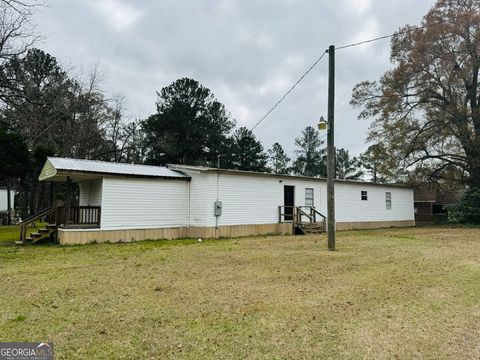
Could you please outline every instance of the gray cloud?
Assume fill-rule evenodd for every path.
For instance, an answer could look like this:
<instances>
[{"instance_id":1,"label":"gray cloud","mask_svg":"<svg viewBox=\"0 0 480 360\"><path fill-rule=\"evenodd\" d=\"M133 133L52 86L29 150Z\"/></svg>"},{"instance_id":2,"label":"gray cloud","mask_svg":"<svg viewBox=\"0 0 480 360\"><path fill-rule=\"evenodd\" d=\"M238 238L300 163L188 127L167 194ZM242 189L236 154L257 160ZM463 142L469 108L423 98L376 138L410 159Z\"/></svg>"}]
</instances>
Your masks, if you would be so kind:
<instances>
[{"instance_id":1,"label":"gray cloud","mask_svg":"<svg viewBox=\"0 0 480 360\"><path fill-rule=\"evenodd\" d=\"M349 0L297 1L293 0L273 1L235 0L201 1L171 0L167 1L99 0L51 0L38 17L38 29L45 34L45 40L39 46L56 56L62 63L69 64L78 69L90 69L97 63L108 74L105 88L112 94L120 93L127 97L128 112L131 117L145 117L154 112L155 92L178 78L186 76L193 77L211 89L219 100L224 103L239 125L250 127L269 109L325 49L330 44L340 45L390 33L406 23L416 24L433 4L433 0ZM378 78L389 66L389 41L386 40L337 52L336 97L336 146L349 149L356 154L366 149L364 143L369 123L357 120L357 111L349 105L352 87L361 80ZM294 148L294 139L306 125L315 125L320 115L326 116L327 84L327 57L322 61L294 91L255 131L267 149L277 140L291 153Z\"/></svg>"}]
</instances>

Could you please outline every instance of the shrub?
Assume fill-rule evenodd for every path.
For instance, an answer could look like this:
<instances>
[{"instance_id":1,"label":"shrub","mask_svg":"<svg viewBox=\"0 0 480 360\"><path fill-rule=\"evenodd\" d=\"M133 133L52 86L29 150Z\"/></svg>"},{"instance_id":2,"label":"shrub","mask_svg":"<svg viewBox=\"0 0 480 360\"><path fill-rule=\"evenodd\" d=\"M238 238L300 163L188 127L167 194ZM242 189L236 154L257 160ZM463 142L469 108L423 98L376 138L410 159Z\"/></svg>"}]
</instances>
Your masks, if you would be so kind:
<instances>
[{"instance_id":1,"label":"shrub","mask_svg":"<svg viewBox=\"0 0 480 360\"><path fill-rule=\"evenodd\" d=\"M480 188L470 187L472 188L467 189L462 198L458 206L450 209L448 213L448 217L449 221L457 223L461 223L480 224Z\"/></svg>"}]
</instances>

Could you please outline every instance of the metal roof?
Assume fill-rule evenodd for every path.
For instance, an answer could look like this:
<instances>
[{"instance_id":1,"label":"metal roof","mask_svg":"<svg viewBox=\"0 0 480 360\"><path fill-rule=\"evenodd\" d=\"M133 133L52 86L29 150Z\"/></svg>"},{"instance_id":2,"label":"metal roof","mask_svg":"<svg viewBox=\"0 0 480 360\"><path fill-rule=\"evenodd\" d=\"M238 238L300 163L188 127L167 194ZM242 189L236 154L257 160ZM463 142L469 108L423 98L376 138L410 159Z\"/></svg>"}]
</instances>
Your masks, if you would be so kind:
<instances>
[{"instance_id":1,"label":"metal roof","mask_svg":"<svg viewBox=\"0 0 480 360\"><path fill-rule=\"evenodd\" d=\"M215 172L223 173L225 174L259 176L271 177L280 178L287 178L302 179L320 181L326 181L326 178L319 177L315 177L299 175L281 174L261 172L249 171L243 170L215 168L200 166L183 165L175 164L169 164L167 165L170 169L180 171L184 171ZM383 186L390 187L413 188L412 186L406 184L396 183L376 183L358 180L353 180L335 179L335 183L346 183L356 185Z\"/></svg>"},{"instance_id":2,"label":"metal roof","mask_svg":"<svg viewBox=\"0 0 480 360\"><path fill-rule=\"evenodd\" d=\"M48 157L44 169L48 166L54 168L54 174L50 173L45 176L40 175L40 180L45 180L52 177L58 176L64 173L74 173L105 175L118 175L147 177L170 178L175 179L175 178L184 180L189 179L189 177L179 172L160 166L154 166L134 164L118 163L103 161L53 157Z\"/></svg>"}]
</instances>

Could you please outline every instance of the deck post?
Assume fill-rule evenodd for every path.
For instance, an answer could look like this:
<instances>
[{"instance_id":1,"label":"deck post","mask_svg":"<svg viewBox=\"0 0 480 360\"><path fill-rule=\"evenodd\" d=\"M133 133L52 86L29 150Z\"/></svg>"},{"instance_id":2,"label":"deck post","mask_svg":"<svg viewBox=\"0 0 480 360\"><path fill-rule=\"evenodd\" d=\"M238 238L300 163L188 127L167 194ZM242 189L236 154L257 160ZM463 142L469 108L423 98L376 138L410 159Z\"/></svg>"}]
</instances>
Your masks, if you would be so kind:
<instances>
[{"instance_id":1,"label":"deck post","mask_svg":"<svg viewBox=\"0 0 480 360\"><path fill-rule=\"evenodd\" d=\"M54 190L54 182L52 181L50 181L50 191L49 204L51 208L54 204L54 194L53 196Z\"/></svg>"},{"instance_id":2,"label":"deck post","mask_svg":"<svg viewBox=\"0 0 480 360\"><path fill-rule=\"evenodd\" d=\"M71 199L71 179L68 175L66 181L66 192L65 207L64 211L65 213L64 224L64 228L68 228L69 226L70 215Z\"/></svg>"}]
</instances>

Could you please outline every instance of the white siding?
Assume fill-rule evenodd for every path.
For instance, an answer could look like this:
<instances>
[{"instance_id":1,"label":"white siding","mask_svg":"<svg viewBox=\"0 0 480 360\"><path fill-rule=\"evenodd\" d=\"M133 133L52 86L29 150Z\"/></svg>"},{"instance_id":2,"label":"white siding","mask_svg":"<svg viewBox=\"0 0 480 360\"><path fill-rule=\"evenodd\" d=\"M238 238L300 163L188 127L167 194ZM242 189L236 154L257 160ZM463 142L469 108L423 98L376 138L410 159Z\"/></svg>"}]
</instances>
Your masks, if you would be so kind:
<instances>
[{"instance_id":1,"label":"white siding","mask_svg":"<svg viewBox=\"0 0 480 360\"><path fill-rule=\"evenodd\" d=\"M195 174L195 181L190 182L190 225L195 226L204 226L208 221L208 214L210 201L209 186L209 182L212 177L208 174L203 173L196 171ZM213 202L212 205L213 208Z\"/></svg>"},{"instance_id":2,"label":"white siding","mask_svg":"<svg viewBox=\"0 0 480 360\"><path fill-rule=\"evenodd\" d=\"M6 211L8 210L8 206L7 202L8 196L7 198L8 191L5 189L0 189L0 211ZM15 191L13 190L10 191L11 197L11 208L14 209L14 199Z\"/></svg>"},{"instance_id":3,"label":"white siding","mask_svg":"<svg viewBox=\"0 0 480 360\"><path fill-rule=\"evenodd\" d=\"M173 180L107 177L102 180L80 183L80 205L102 205L101 229L154 228L188 226L216 226L216 220L213 210L218 191L218 198L223 204L222 214L218 219L218 225L270 224L278 222L278 206L283 205L284 199L284 185L295 186L294 201L296 206L305 205L305 188L314 188L314 203L317 210L326 215L326 182L322 180L231 174L220 174L217 187L217 172L206 172L186 169L185 173L192 177L192 181ZM414 220L413 202L413 189L399 187L336 182L336 222L391 221ZM390 192L392 197L392 210L386 210L385 192ZM361 190L368 191L368 201L361 201Z\"/></svg>"},{"instance_id":4,"label":"white siding","mask_svg":"<svg viewBox=\"0 0 480 360\"><path fill-rule=\"evenodd\" d=\"M187 225L188 213L188 182L183 180L142 179L136 178L103 178L102 219L101 228L105 229L178 227Z\"/></svg>"},{"instance_id":5,"label":"white siding","mask_svg":"<svg viewBox=\"0 0 480 360\"><path fill-rule=\"evenodd\" d=\"M296 206L305 205L305 188L314 188L314 201L316 209L325 215L327 211L326 200L326 182L322 180L296 179L290 177L278 178L271 177L233 174L221 174L218 183L219 200L223 203L223 212L219 219L219 225L264 224L278 222L278 206L283 205L284 185L290 185L295 187L294 200ZM336 194L336 222L384 221L414 220L413 199L413 189L392 186L383 186L371 184L358 184L337 182L335 186ZM212 212L217 191L217 174L213 172L204 173L186 170L187 174L192 177L191 192L191 212L192 216L190 224L194 226L215 226L215 217ZM389 191L392 195L392 210L386 210L385 195ZM366 190L368 194L368 201L362 201L360 196L362 190Z\"/></svg>"},{"instance_id":6,"label":"white siding","mask_svg":"<svg viewBox=\"0 0 480 360\"><path fill-rule=\"evenodd\" d=\"M387 221L414 220L414 208L413 189L373 185L351 184L336 184L336 191L335 195L336 199L336 221L358 222L367 221ZM392 197L392 210L386 210L386 192L390 192ZM368 201L361 200L361 190L367 191Z\"/></svg>"},{"instance_id":7,"label":"white siding","mask_svg":"<svg viewBox=\"0 0 480 360\"><path fill-rule=\"evenodd\" d=\"M79 182L79 187L80 193L79 198L79 206L101 206L102 202L102 178L97 180Z\"/></svg>"},{"instance_id":8,"label":"white siding","mask_svg":"<svg viewBox=\"0 0 480 360\"><path fill-rule=\"evenodd\" d=\"M218 181L218 197L223 206L222 216L219 217L219 225L265 224L278 222L278 206L283 205L284 185L295 185L295 205L305 205L305 187L314 188L315 207L321 209L322 190L326 189L324 184L318 181L299 180L288 178L274 178L228 174L220 174ZM217 192L217 174L213 172L204 173L185 171L192 178L191 187L191 226L215 226L214 205ZM194 216L194 212L199 214Z\"/></svg>"}]
</instances>

